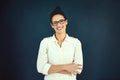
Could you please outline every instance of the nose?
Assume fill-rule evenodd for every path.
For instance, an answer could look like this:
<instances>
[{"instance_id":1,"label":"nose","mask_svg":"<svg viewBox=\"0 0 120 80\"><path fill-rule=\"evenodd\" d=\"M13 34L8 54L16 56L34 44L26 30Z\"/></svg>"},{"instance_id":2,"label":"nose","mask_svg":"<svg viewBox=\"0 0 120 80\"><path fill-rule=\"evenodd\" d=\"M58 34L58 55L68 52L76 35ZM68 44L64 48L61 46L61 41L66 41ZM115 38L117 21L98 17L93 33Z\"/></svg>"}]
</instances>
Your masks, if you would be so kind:
<instances>
[{"instance_id":1,"label":"nose","mask_svg":"<svg viewBox=\"0 0 120 80\"><path fill-rule=\"evenodd\" d=\"M60 22L56 25L58 26L61 26L62 24Z\"/></svg>"}]
</instances>

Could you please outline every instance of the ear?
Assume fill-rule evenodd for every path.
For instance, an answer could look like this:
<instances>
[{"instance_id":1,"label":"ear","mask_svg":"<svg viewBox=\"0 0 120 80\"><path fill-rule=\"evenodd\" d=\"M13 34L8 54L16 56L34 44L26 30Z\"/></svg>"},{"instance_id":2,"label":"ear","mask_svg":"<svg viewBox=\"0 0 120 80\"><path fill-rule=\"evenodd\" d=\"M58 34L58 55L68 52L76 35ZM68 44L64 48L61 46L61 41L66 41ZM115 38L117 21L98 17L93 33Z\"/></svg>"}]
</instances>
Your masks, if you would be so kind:
<instances>
[{"instance_id":1,"label":"ear","mask_svg":"<svg viewBox=\"0 0 120 80\"><path fill-rule=\"evenodd\" d=\"M66 26L68 23L68 19L66 19Z\"/></svg>"}]
</instances>

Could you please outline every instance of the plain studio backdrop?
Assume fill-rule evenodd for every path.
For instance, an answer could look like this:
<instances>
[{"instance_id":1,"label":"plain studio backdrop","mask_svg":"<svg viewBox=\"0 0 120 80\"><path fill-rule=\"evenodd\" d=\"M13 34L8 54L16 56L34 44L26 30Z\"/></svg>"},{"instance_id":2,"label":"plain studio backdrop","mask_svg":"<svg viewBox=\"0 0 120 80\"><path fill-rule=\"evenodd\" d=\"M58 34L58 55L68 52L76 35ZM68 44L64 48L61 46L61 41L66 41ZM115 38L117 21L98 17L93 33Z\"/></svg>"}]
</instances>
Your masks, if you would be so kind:
<instances>
[{"instance_id":1,"label":"plain studio backdrop","mask_svg":"<svg viewBox=\"0 0 120 80\"><path fill-rule=\"evenodd\" d=\"M120 80L120 69L119 71L120 65L119 59L120 57L120 23L120 1L118 0L3 0L1 1L0 2L0 36L0 70L0 80L43 80L43 75L38 73L36 67L36 63L40 41L45 37L50 36L52 36L54 32L51 27L49 21L49 15L52 10L57 6L61 6L61 7L65 13L67 15L68 19L67 33L71 36L77 37L77 38L81 40L82 44L84 63L84 68L82 74L77 77L78 80Z\"/></svg>"}]
</instances>

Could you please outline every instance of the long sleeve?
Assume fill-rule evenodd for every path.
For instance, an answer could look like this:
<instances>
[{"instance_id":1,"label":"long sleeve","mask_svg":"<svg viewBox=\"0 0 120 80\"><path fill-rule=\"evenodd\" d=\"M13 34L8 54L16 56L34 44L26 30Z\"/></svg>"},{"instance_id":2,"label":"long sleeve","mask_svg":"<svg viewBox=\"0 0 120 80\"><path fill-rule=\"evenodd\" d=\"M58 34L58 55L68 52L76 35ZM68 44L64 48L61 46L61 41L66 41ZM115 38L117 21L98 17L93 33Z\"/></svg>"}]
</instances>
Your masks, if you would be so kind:
<instances>
[{"instance_id":1,"label":"long sleeve","mask_svg":"<svg viewBox=\"0 0 120 80\"><path fill-rule=\"evenodd\" d=\"M44 39L43 39L40 44L38 55L37 62L37 68L38 72L44 74L44 75L48 75L48 71L51 65L51 64L48 63L47 49L47 41Z\"/></svg>"},{"instance_id":2,"label":"long sleeve","mask_svg":"<svg viewBox=\"0 0 120 80\"><path fill-rule=\"evenodd\" d=\"M74 61L75 64L81 64L83 68L83 60L82 47L81 42L77 39L76 38L75 44L75 48Z\"/></svg>"}]
</instances>

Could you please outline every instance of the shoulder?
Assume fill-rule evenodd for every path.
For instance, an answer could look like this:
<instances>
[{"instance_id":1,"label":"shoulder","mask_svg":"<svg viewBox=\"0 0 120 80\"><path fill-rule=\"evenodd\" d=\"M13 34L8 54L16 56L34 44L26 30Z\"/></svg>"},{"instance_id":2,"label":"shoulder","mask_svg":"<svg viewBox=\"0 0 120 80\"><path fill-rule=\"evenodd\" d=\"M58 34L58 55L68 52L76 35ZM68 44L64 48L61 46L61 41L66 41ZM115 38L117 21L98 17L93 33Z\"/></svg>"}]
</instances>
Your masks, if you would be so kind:
<instances>
[{"instance_id":1,"label":"shoulder","mask_svg":"<svg viewBox=\"0 0 120 80\"><path fill-rule=\"evenodd\" d=\"M77 38L70 36L69 37L70 41L77 45L81 45L81 41Z\"/></svg>"},{"instance_id":2,"label":"shoulder","mask_svg":"<svg viewBox=\"0 0 120 80\"><path fill-rule=\"evenodd\" d=\"M52 36L48 36L50 37L46 37L41 40L41 44L45 44L50 42L52 38Z\"/></svg>"}]
</instances>

